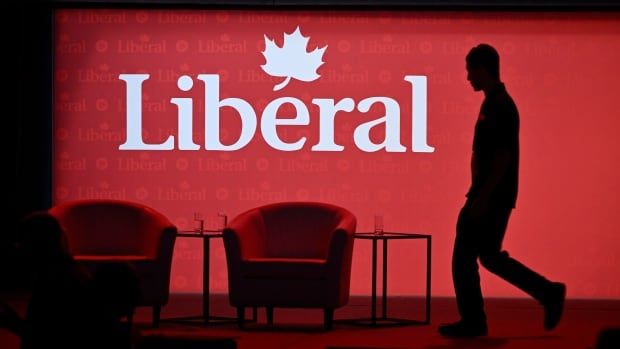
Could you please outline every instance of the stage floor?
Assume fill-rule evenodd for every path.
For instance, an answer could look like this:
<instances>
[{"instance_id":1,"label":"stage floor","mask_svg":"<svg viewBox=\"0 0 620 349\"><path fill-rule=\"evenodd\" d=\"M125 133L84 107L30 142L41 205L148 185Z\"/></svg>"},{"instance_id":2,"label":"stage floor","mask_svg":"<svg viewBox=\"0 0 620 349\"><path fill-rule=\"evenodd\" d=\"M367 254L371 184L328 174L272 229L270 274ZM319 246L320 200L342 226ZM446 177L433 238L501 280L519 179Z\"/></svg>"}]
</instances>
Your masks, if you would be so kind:
<instances>
[{"instance_id":1,"label":"stage floor","mask_svg":"<svg viewBox=\"0 0 620 349\"><path fill-rule=\"evenodd\" d=\"M280 349L357 348L372 349L376 348L467 349L501 348L505 349L522 348L535 349L542 348L579 349L594 348L599 331L608 328L620 328L620 300L567 300L564 316L558 328L550 333L543 330L543 310L535 301L527 299L486 299L489 327L489 337L470 340L451 340L440 337L437 333L437 325L456 319L456 306L453 298L434 298L432 302L431 325L373 328L348 325L336 322L332 331L324 331L322 325L322 311L309 309L276 309L274 313L274 327L267 326L263 309L258 310L258 323L247 324L248 330L241 331L232 323L205 326L199 322L194 324L178 324L164 321L157 330L150 327L151 313L149 308L140 308L136 314L135 325L136 336L159 335L169 337L204 339L206 344L210 338L234 338L239 349L261 348ZM169 304L162 311L162 318L201 314L201 297L196 295L172 294ZM395 297L389 300L388 317L424 319L424 302L422 298ZM335 319L366 317L370 315L370 297L352 297L349 305L336 311ZM225 295L213 295L211 299L211 315L234 316L235 310L229 306ZM18 339L4 330L0 330L0 347L7 349L17 349L20 345ZM14 296L12 302L18 307L23 306L23 301Z\"/></svg>"}]
</instances>

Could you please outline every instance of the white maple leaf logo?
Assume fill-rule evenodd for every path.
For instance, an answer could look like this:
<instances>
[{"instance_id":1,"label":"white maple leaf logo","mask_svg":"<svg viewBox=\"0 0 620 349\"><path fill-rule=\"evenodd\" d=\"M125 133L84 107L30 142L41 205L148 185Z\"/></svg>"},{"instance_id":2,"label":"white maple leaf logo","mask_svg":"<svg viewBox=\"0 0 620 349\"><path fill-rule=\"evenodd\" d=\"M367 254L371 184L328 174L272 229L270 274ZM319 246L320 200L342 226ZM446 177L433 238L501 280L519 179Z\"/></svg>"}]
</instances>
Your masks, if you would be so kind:
<instances>
[{"instance_id":1,"label":"white maple leaf logo","mask_svg":"<svg viewBox=\"0 0 620 349\"><path fill-rule=\"evenodd\" d=\"M306 82L313 81L321 76L315 72L323 63L322 58L327 46L320 48L316 48L311 52L306 51L309 38L302 36L299 25L292 34L284 33L284 41L282 47L277 46L273 39L269 39L265 34L265 49L262 53L266 59L266 63L260 67L270 76L287 77L284 81L274 86L273 90L277 91L283 88L290 82L291 78Z\"/></svg>"}]
</instances>

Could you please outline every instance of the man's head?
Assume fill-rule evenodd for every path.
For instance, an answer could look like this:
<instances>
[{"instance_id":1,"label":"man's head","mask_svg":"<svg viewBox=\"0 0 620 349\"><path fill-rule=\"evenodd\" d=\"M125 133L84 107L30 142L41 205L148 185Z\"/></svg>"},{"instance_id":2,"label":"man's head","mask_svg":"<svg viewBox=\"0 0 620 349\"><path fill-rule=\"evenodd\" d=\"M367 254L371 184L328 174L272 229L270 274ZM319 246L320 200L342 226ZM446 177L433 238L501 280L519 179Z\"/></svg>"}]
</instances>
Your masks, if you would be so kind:
<instances>
[{"instance_id":1,"label":"man's head","mask_svg":"<svg viewBox=\"0 0 620 349\"><path fill-rule=\"evenodd\" d=\"M35 270L41 270L57 263L66 261L71 259L66 238L65 233L58 221L52 216L46 212L34 212L25 217L20 226L20 233L18 241L18 247L27 263Z\"/></svg>"},{"instance_id":2,"label":"man's head","mask_svg":"<svg viewBox=\"0 0 620 349\"><path fill-rule=\"evenodd\" d=\"M486 89L496 85L500 81L499 70L499 56L496 50L491 46L487 44L479 44L470 50L466 57L466 68L468 73L467 77L475 91L485 90Z\"/></svg>"}]
</instances>

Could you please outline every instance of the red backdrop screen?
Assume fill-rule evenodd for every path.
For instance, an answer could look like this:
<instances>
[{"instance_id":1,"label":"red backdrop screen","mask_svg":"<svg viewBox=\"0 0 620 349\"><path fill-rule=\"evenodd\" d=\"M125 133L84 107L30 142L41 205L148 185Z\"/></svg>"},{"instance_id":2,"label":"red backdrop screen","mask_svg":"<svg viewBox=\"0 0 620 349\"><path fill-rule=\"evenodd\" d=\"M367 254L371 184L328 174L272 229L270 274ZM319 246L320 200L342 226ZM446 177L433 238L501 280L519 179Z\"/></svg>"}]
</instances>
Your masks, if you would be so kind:
<instances>
[{"instance_id":1,"label":"red backdrop screen","mask_svg":"<svg viewBox=\"0 0 620 349\"><path fill-rule=\"evenodd\" d=\"M58 10L55 15L53 185L55 203L84 198L113 198L142 202L159 210L182 230L195 228L194 214L202 214L208 229L218 225L218 212L232 217L252 207L278 201L322 201L346 207L358 217L358 231L373 230L374 215L382 215L386 231L427 233L433 235L433 295L453 296L450 263L456 219L470 181L469 165L474 127L483 95L473 91L466 78L464 57L471 47L483 42L496 46L501 58L501 76L519 109L521 153L519 198L503 246L515 257L550 279L567 282L570 297L619 298L620 286L618 199L620 114L618 110L618 82L620 78L620 18L617 14L549 13L386 12L150 10ZM425 250L421 241L400 241L390 244L389 294L420 295L424 290ZM173 292L200 292L202 284L200 240L179 238L175 248L171 286ZM370 242L355 241L352 294L370 294ZM226 292L226 265L221 240L212 245L212 288L217 292ZM489 296L524 296L517 289L483 271L483 291ZM140 150L134 145L140 142L172 149ZM208 113L219 122L219 129L206 121ZM426 77L426 82L405 80L407 76Z\"/></svg>"}]
</instances>

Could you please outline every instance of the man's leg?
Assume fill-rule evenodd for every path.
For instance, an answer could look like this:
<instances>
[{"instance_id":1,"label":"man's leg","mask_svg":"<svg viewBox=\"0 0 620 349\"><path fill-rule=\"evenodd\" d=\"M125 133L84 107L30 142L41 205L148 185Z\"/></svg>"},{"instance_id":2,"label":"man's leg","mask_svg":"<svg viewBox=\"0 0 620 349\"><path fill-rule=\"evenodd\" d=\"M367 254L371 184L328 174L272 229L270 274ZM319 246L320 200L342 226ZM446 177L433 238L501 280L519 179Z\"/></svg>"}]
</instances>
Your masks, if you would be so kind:
<instances>
[{"instance_id":1,"label":"man's leg","mask_svg":"<svg viewBox=\"0 0 620 349\"><path fill-rule=\"evenodd\" d=\"M452 261L452 273L458 309L462 319L471 322L486 322L486 318L480 284L480 280L477 261L479 254L479 242L477 228L469 214L467 203L460 212L457 224L457 232L454 247Z\"/></svg>"},{"instance_id":2,"label":"man's leg","mask_svg":"<svg viewBox=\"0 0 620 349\"><path fill-rule=\"evenodd\" d=\"M484 309L477 263L479 244L477 228L470 216L467 202L460 212L457 224L457 232L454 247L452 262L452 272L458 308L461 320L455 323L442 325L438 328L441 335L452 337L466 337L483 336L487 334L486 317Z\"/></svg>"},{"instance_id":3,"label":"man's leg","mask_svg":"<svg viewBox=\"0 0 620 349\"><path fill-rule=\"evenodd\" d=\"M509 256L508 252L501 250L502 243L505 233L511 211L511 209L493 209L488 221L490 224L489 229L485 230L484 244L481 245L480 258L481 264L487 269L528 294L540 302L545 308L546 313L545 324L545 329L551 329L557 325L562 311L565 294L565 286L561 284L551 282L539 274L532 270L513 258Z\"/></svg>"}]
</instances>

